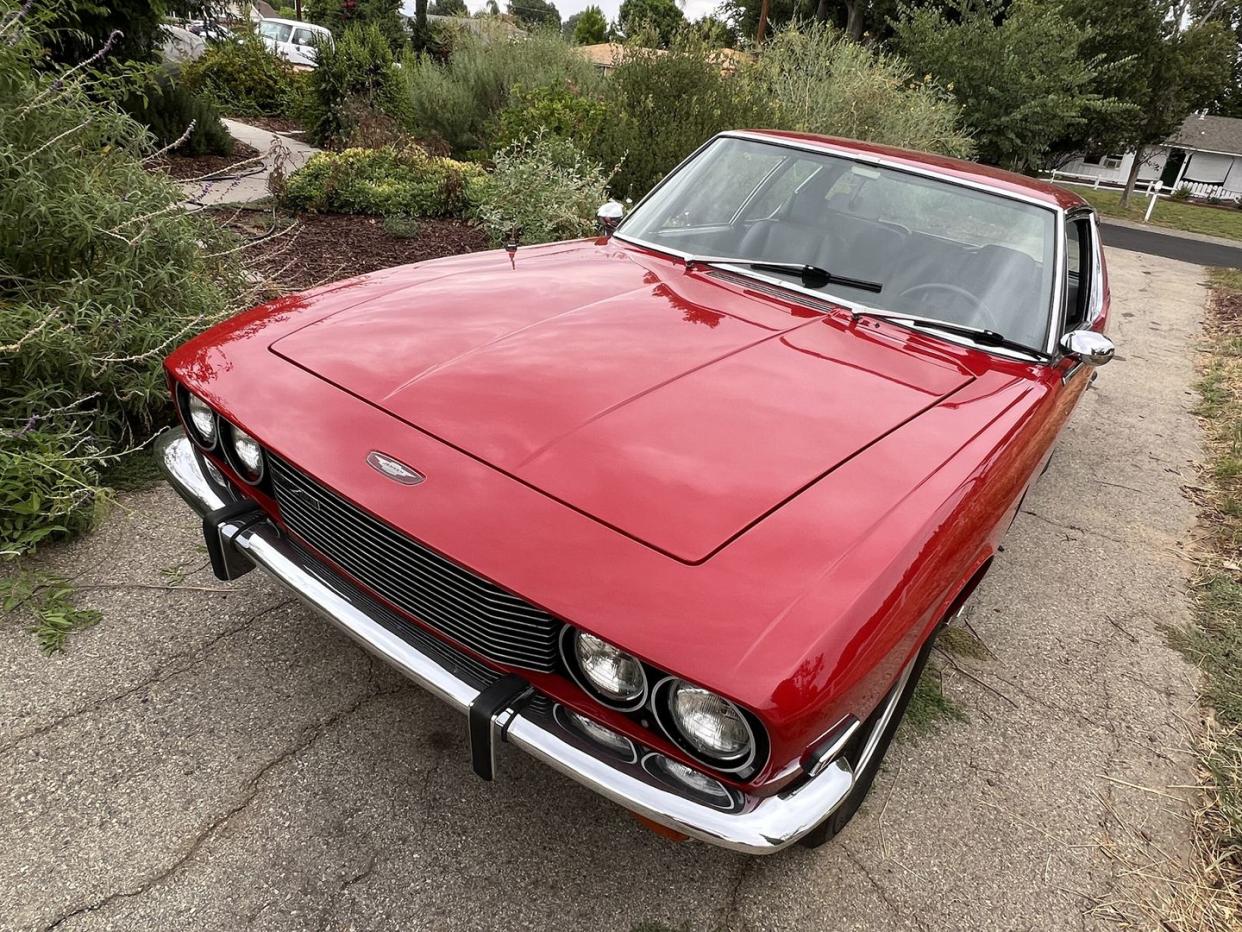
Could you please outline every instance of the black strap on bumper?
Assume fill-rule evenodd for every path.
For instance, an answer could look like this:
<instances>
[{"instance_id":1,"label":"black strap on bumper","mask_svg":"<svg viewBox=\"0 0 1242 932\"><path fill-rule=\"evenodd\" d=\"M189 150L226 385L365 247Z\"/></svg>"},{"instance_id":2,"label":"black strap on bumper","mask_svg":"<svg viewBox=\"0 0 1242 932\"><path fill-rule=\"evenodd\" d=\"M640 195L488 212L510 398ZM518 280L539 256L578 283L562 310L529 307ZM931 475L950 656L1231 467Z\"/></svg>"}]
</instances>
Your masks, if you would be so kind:
<instances>
[{"instance_id":1,"label":"black strap on bumper","mask_svg":"<svg viewBox=\"0 0 1242 932\"><path fill-rule=\"evenodd\" d=\"M501 678L480 692L469 708L468 725L472 767L475 773L484 780L492 781L495 771L495 738L494 720L503 710L511 708L516 711L534 691L529 683L520 677L510 674Z\"/></svg>"},{"instance_id":2,"label":"black strap on bumper","mask_svg":"<svg viewBox=\"0 0 1242 932\"><path fill-rule=\"evenodd\" d=\"M215 578L226 581L238 578L254 568L254 564L232 547L220 534L220 525L226 522L240 522L247 527L267 517L256 503L250 500L243 500L226 505L203 516L203 528L205 541Z\"/></svg>"}]
</instances>

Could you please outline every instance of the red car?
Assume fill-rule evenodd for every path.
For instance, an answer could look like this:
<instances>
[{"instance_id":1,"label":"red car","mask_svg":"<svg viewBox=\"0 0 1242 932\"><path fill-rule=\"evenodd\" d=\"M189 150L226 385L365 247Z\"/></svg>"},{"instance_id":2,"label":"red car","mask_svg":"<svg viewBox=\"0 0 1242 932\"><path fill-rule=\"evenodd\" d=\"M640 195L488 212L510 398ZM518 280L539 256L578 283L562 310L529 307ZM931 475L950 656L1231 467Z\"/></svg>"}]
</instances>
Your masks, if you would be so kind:
<instances>
[{"instance_id":1,"label":"red car","mask_svg":"<svg viewBox=\"0 0 1242 932\"><path fill-rule=\"evenodd\" d=\"M273 301L214 328L176 350L166 368L185 429L162 434L157 455L173 485L201 515L216 575L228 580L260 565L374 653L467 715L473 769L491 779L496 746L507 742L671 832L757 855L831 838L860 806L904 710L936 633L976 587L1081 393L1113 349L1103 330L1110 300L1094 214L1079 198L1037 181L969 163L843 140L775 132L728 132L708 141L622 219L618 203L601 207L599 238L453 257L384 271Z\"/></svg>"}]
</instances>

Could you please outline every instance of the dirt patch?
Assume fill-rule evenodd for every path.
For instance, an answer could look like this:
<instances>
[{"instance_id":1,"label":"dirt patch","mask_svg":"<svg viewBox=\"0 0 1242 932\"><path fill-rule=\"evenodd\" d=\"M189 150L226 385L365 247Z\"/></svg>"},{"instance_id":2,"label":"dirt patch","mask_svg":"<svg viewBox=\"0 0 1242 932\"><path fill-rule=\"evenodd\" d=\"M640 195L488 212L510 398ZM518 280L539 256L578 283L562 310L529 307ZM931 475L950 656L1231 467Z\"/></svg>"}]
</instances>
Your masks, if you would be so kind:
<instances>
[{"instance_id":1,"label":"dirt patch","mask_svg":"<svg viewBox=\"0 0 1242 932\"><path fill-rule=\"evenodd\" d=\"M209 175L222 175L242 163L253 159L261 154L254 147L236 140L231 155L221 155L211 154L196 156L183 156L172 153L153 163L153 167L165 172L175 179L180 180L193 179Z\"/></svg>"},{"instance_id":2,"label":"dirt patch","mask_svg":"<svg viewBox=\"0 0 1242 932\"><path fill-rule=\"evenodd\" d=\"M286 293L398 265L485 249L489 245L484 231L466 222L449 220L420 220L414 236L399 236L386 231L380 218L335 214L311 214L299 215L257 210L212 210L211 216L254 243L247 251L252 269L272 282L274 291Z\"/></svg>"},{"instance_id":3,"label":"dirt patch","mask_svg":"<svg viewBox=\"0 0 1242 932\"><path fill-rule=\"evenodd\" d=\"M305 133L305 127L295 120L287 117L279 116L237 116L229 118L248 125L258 127L274 133L294 135Z\"/></svg>"}]
</instances>

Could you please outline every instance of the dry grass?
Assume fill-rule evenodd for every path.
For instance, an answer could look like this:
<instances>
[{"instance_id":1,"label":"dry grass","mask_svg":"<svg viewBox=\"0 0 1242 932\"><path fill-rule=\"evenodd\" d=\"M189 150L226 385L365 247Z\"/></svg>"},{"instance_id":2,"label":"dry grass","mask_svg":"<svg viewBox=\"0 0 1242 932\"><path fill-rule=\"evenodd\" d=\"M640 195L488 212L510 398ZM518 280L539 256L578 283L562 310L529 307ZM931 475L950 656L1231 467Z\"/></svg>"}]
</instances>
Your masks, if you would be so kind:
<instances>
[{"instance_id":1,"label":"dry grass","mask_svg":"<svg viewBox=\"0 0 1242 932\"><path fill-rule=\"evenodd\" d=\"M1174 633L1173 642L1203 670L1203 701L1211 709L1198 746L1200 803L1193 815L1194 853L1188 861L1152 860L1138 868L1154 882L1143 910L1164 932L1239 932L1242 928L1242 566L1242 372L1242 271L1214 272L1212 302L1207 322L1201 365L1199 416L1204 429L1208 455L1199 489L1203 535L1199 574L1193 583L1197 621L1191 629Z\"/></svg>"}]
</instances>

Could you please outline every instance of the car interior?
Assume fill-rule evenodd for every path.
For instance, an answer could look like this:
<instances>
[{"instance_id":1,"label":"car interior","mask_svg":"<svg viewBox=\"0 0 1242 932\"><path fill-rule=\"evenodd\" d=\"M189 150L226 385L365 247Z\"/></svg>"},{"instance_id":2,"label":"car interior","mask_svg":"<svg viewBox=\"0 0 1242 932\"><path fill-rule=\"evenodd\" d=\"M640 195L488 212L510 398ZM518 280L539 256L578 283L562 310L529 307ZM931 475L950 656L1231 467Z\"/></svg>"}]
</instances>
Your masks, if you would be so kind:
<instances>
[{"instance_id":1,"label":"car interior","mask_svg":"<svg viewBox=\"0 0 1242 932\"><path fill-rule=\"evenodd\" d=\"M823 290L848 301L993 330L1027 346L1043 347L1046 337L1051 296L1051 237L1037 216L1024 225L1002 197L966 191L959 186L875 169L851 161L788 150L726 218L713 205L706 216L696 216L695 204L729 202L729 196L693 199L689 209L673 214L656 231L656 240L690 254L735 257L761 261L806 263L838 275L882 284L878 296L833 283ZM1026 207L1025 214L1052 213Z\"/></svg>"}]
</instances>

